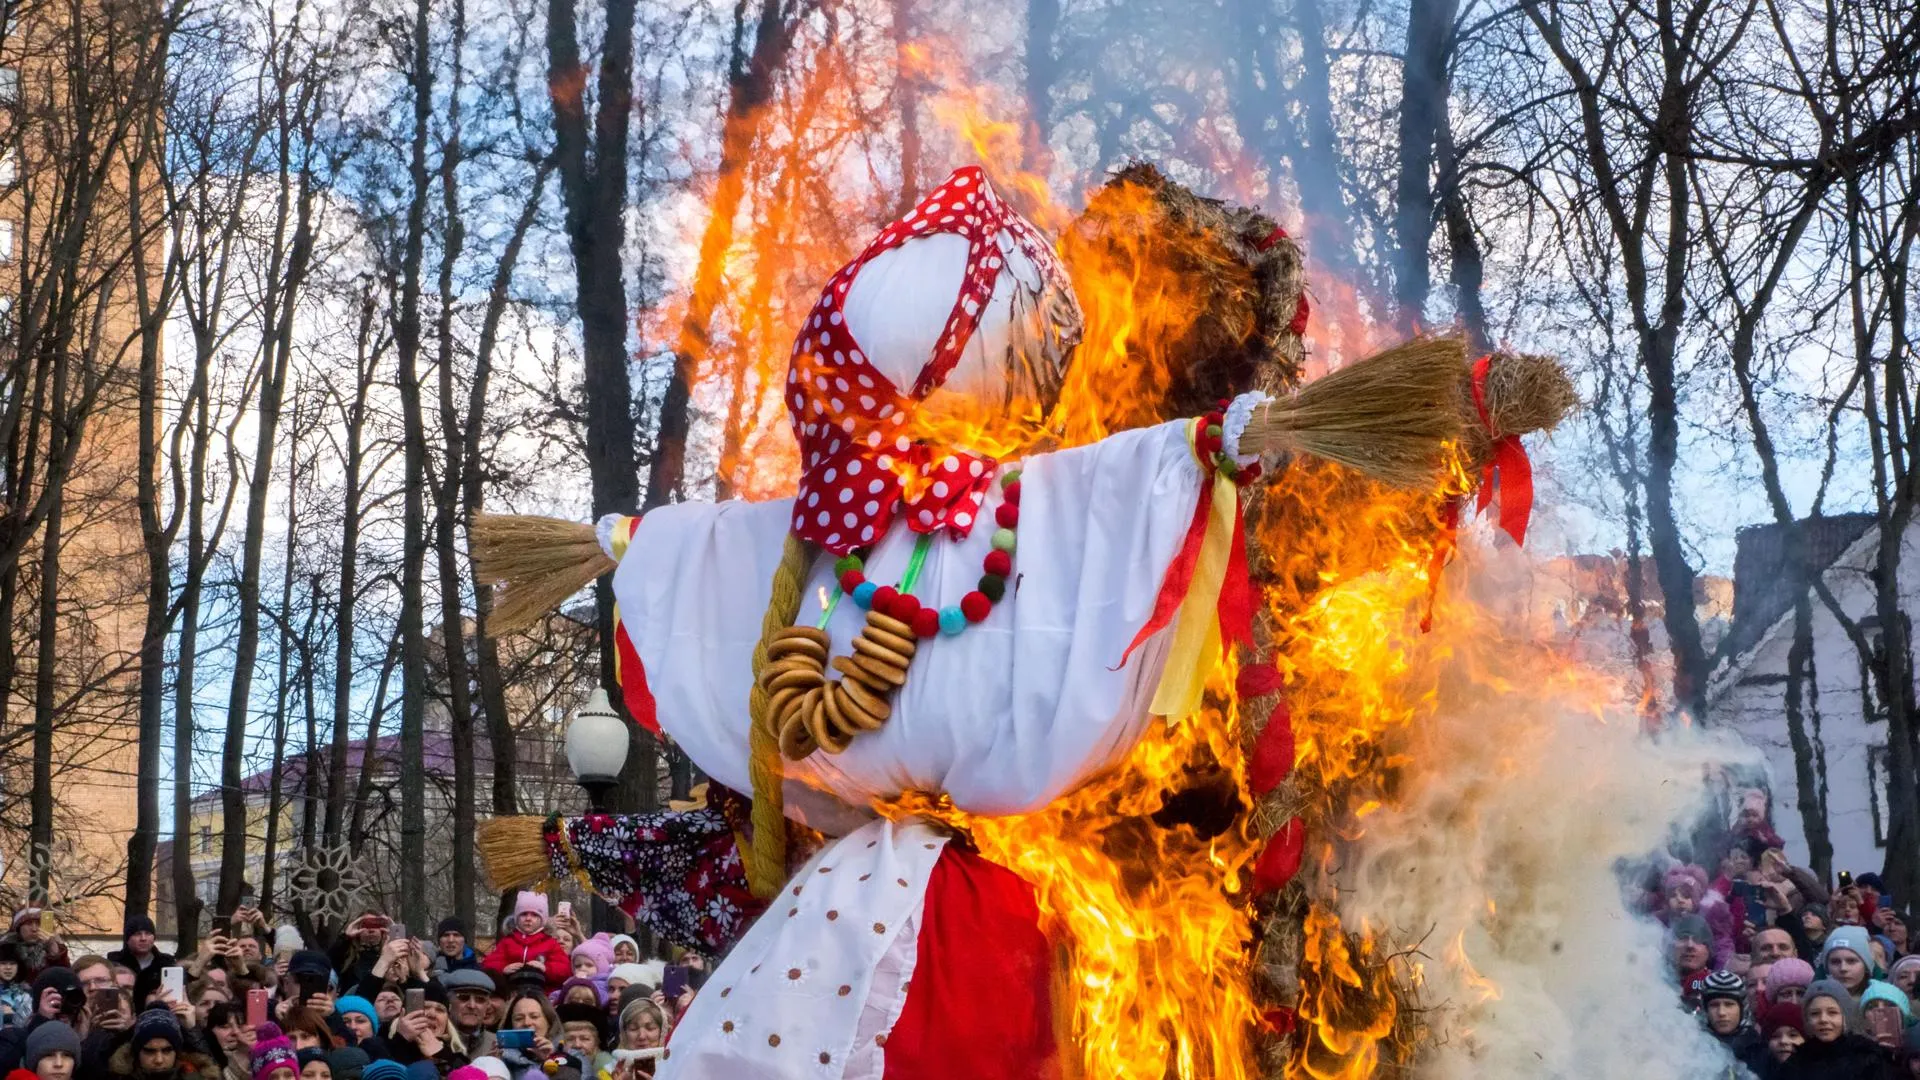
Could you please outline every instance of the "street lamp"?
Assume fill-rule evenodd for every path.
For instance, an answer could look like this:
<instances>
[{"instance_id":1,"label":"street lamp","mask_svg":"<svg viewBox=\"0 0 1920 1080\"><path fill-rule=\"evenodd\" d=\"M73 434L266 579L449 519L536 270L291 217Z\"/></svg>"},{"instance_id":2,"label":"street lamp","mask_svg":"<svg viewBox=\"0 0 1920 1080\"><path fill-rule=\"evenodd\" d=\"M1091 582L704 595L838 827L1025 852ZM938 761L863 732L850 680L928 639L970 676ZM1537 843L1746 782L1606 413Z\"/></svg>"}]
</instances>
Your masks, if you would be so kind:
<instances>
[{"instance_id":1,"label":"street lamp","mask_svg":"<svg viewBox=\"0 0 1920 1080\"><path fill-rule=\"evenodd\" d=\"M618 783L629 750L629 734L626 724L614 710L605 689L596 688L585 706L574 714L565 732L566 756L577 783L588 793L590 812L604 814L607 795Z\"/></svg>"}]
</instances>

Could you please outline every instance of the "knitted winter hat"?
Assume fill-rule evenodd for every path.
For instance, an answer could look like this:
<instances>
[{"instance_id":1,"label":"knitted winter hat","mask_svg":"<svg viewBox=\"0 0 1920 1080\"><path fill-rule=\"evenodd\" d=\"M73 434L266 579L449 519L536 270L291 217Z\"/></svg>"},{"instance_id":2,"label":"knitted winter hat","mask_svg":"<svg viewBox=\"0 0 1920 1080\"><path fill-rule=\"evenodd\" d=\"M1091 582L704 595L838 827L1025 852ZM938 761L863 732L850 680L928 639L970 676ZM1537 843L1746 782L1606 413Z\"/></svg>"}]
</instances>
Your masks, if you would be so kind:
<instances>
[{"instance_id":1,"label":"knitted winter hat","mask_svg":"<svg viewBox=\"0 0 1920 1080\"><path fill-rule=\"evenodd\" d=\"M1794 957L1789 957L1774 962L1765 979L1764 986L1766 996L1770 999L1775 997L1780 989L1791 986L1806 987L1814 981L1815 974L1813 968L1807 961Z\"/></svg>"},{"instance_id":2,"label":"knitted winter hat","mask_svg":"<svg viewBox=\"0 0 1920 1080\"><path fill-rule=\"evenodd\" d=\"M172 1011L163 1005L146 1009L136 1018L133 1030L132 1044L136 1049L145 1047L147 1043L156 1038L164 1038L177 1052L182 1046L184 1038L182 1030Z\"/></svg>"},{"instance_id":3,"label":"knitted winter hat","mask_svg":"<svg viewBox=\"0 0 1920 1080\"><path fill-rule=\"evenodd\" d=\"M613 956L611 943L604 934L588 939L574 948L571 955L575 960L585 957L594 962L596 974L604 976L610 971L613 965Z\"/></svg>"},{"instance_id":4,"label":"knitted winter hat","mask_svg":"<svg viewBox=\"0 0 1920 1080\"><path fill-rule=\"evenodd\" d=\"M336 981L336 972L327 954L314 950L302 950L294 952L289 960L287 971L291 975L299 975L303 974L327 977L330 982Z\"/></svg>"},{"instance_id":5,"label":"knitted winter hat","mask_svg":"<svg viewBox=\"0 0 1920 1080\"><path fill-rule=\"evenodd\" d=\"M1704 896L1708 890L1708 878L1705 871L1700 867L1689 864L1681 864L1671 868L1663 875L1662 886L1663 895L1670 897L1679 891L1685 890L1696 899Z\"/></svg>"},{"instance_id":6,"label":"knitted winter hat","mask_svg":"<svg viewBox=\"0 0 1920 1080\"><path fill-rule=\"evenodd\" d=\"M270 1021L261 1025L256 1031L256 1040L252 1048L250 1060L254 1080L267 1080L275 1070L284 1068L298 1075L300 1068L293 1046L277 1024Z\"/></svg>"},{"instance_id":7,"label":"knitted winter hat","mask_svg":"<svg viewBox=\"0 0 1920 1080\"><path fill-rule=\"evenodd\" d=\"M63 1051L72 1056L77 1064L82 1052L81 1039L75 1030L62 1020L50 1020L37 1025L27 1034L21 1066L32 1071L43 1057L57 1051Z\"/></svg>"},{"instance_id":8,"label":"knitted winter hat","mask_svg":"<svg viewBox=\"0 0 1920 1080\"><path fill-rule=\"evenodd\" d=\"M466 938L471 936L464 922L456 917L449 917L440 921L436 928L435 939L450 933L456 933Z\"/></svg>"},{"instance_id":9,"label":"knitted winter hat","mask_svg":"<svg viewBox=\"0 0 1920 1080\"><path fill-rule=\"evenodd\" d=\"M446 1080L487 1080L486 1073L470 1064L450 1070L446 1075Z\"/></svg>"},{"instance_id":10,"label":"knitted winter hat","mask_svg":"<svg viewBox=\"0 0 1920 1080\"><path fill-rule=\"evenodd\" d=\"M17 909L11 922L11 930L18 931L26 922L39 918L42 909L34 905Z\"/></svg>"},{"instance_id":11,"label":"knitted winter hat","mask_svg":"<svg viewBox=\"0 0 1920 1080\"><path fill-rule=\"evenodd\" d=\"M135 913L127 917L124 923L123 940L141 932L152 934L158 932L152 919L145 914Z\"/></svg>"},{"instance_id":12,"label":"knitted winter hat","mask_svg":"<svg viewBox=\"0 0 1920 1080\"><path fill-rule=\"evenodd\" d=\"M378 1028L379 1020L375 1006L365 998L357 995L349 995L338 999L335 1003L335 1011L339 1014L355 1013L364 1016Z\"/></svg>"},{"instance_id":13,"label":"knitted winter hat","mask_svg":"<svg viewBox=\"0 0 1920 1080\"><path fill-rule=\"evenodd\" d=\"M282 925L274 931L273 951L277 955L291 955L305 948L305 943L297 928L290 925Z\"/></svg>"},{"instance_id":14,"label":"knitted winter hat","mask_svg":"<svg viewBox=\"0 0 1920 1080\"><path fill-rule=\"evenodd\" d=\"M1759 1023L1762 1033L1769 1038L1777 1030L1785 1027L1804 1034L1804 1021L1801 1006L1794 1004L1777 1002L1764 1005L1759 1012Z\"/></svg>"},{"instance_id":15,"label":"knitted winter hat","mask_svg":"<svg viewBox=\"0 0 1920 1080\"><path fill-rule=\"evenodd\" d=\"M370 1063L370 1056L366 1051L356 1046L338 1048L327 1053L326 1059L335 1080L361 1080L363 1069Z\"/></svg>"},{"instance_id":16,"label":"knitted winter hat","mask_svg":"<svg viewBox=\"0 0 1920 1080\"><path fill-rule=\"evenodd\" d=\"M508 1065L501 1059L490 1055L473 1058L472 1067L480 1071L489 1080L512 1080L512 1074Z\"/></svg>"},{"instance_id":17,"label":"knitted winter hat","mask_svg":"<svg viewBox=\"0 0 1920 1080\"><path fill-rule=\"evenodd\" d=\"M1818 979L1811 983L1801 1004L1802 1017L1804 1022L1813 1004L1821 998L1831 998L1839 1005L1845 1020L1844 1029L1849 1032L1859 1032L1863 1026L1860 1009L1848 991L1838 982L1827 979Z\"/></svg>"},{"instance_id":18,"label":"knitted winter hat","mask_svg":"<svg viewBox=\"0 0 1920 1080\"><path fill-rule=\"evenodd\" d=\"M1888 981L1897 981L1896 976L1902 971L1909 968L1920 967L1920 955L1908 955L1895 960L1889 968Z\"/></svg>"},{"instance_id":19,"label":"knitted winter hat","mask_svg":"<svg viewBox=\"0 0 1920 1080\"><path fill-rule=\"evenodd\" d=\"M1670 940L1677 941L1683 939L1710 945L1712 941L1712 935L1705 918L1697 913L1691 913L1675 919L1671 925L1669 933Z\"/></svg>"},{"instance_id":20,"label":"knitted winter hat","mask_svg":"<svg viewBox=\"0 0 1920 1080\"><path fill-rule=\"evenodd\" d=\"M549 917L548 899L544 893L527 890L518 893L514 908L514 915L516 919L519 915L529 912L537 913L543 920Z\"/></svg>"},{"instance_id":21,"label":"knitted winter hat","mask_svg":"<svg viewBox=\"0 0 1920 1080\"><path fill-rule=\"evenodd\" d=\"M405 1066L396 1061L382 1058L370 1061L361 1071L360 1080L407 1080L408 1074Z\"/></svg>"},{"instance_id":22,"label":"knitted winter hat","mask_svg":"<svg viewBox=\"0 0 1920 1080\"><path fill-rule=\"evenodd\" d=\"M1860 1005L1863 1012L1871 1002L1882 1001L1895 1005L1902 1015L1903 1025L1913 1023L1913 1013L1909 996L1894 985L1878 980L1871 980L1861 996Z\"/></svg>"},{"instance_id":23,"label":"knitted winter hat","mask_svg":"<svg viewBox=\"0 0 1920 1080\"><path fill-rule=\"evenodd\" d=\"M608 940L610 947L616 948L623 942L633 949L637 958L641 953L636 939L628 935L622 934L614 934Z\"/></svg>"},{"instance_id":24,"label":"knitted winter hat","mask_svg":"<svg viewBox=\"0 0 1920 1080\"><path fill-rule=\"evenodd\" d=\"M1719 970L1710 973L1701 985L1701 999L1703 1003L1718 999L1732 1000L1744 1005L1745 991L1743 980L1729 971Z\"/></svg>"},{"instance_id":25,"label":"knitted winter hat","mask_svg":"<svg viewBox=\"0 0 1920 1080\"><path fill-rule=\"evenodd\" d=\"M1870 969L1875 968L1870 945L1870 936L1865 928L1852 925L1842 925L1832 929L1826 938L1818 955L1817 964L1823 975L1827 972L1827 961L1832 952L1842 949L1855 953Z\"/></svg>"},{"instance_id":26,"label":"knitted winter hat","mask_svg":"<svg viewBox=\"0 0 1920 1080\"><path fill-rule=\"evenodd\" d=\"M629 986L644 983L646 978L646 969L638 963L615 964L608 974L609 980L621 980Z\"/></svg>"},{"instance_id":27,"label":"knitted winter hat","mask_svg":"<svg viewBox=\"0 0 1920 1080\"><path fill-rule=\"evenodd\" d=\"M556 1001L565 1002L570 991L577 987L584 987L593 991L600 1005L604 1007L606 1000L605 992L596 979L585 977L574 977L566 980L557 993Z\"/></svg>"},{"instance_id":28,"label":"knitted winter hat","mask_svg":"<svg viewBox=\"0 0 1920 1080\"><path fill-rule=\"evenodd\" d=\"M331 1064L328 1058L328 1051L317 1047L313 1047L296 1051L296 1062L303 1072L306 1065L316 1061L328 1064L331 1071Z\"/></svg>"}]
</instances>

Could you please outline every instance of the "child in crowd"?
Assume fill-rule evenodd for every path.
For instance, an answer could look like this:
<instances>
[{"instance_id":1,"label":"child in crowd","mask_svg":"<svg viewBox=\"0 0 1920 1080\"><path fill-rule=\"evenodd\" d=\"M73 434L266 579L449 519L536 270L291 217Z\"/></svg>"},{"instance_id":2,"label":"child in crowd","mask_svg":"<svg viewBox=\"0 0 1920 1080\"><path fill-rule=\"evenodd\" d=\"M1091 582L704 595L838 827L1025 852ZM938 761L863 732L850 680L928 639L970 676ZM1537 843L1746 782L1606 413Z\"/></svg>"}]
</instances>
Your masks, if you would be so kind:
<instances>
[{"instance_id":1,"label":"child in crowd","mask_svg":"<svg viewBox=\"0 0 1920 1080\"><path fill-rule=\"evenodd\" d=\"M0 1026L26 1026L32 1018L33 1006L31 990L21 976L21 965L17 946L10 942L0 942Z\"/></svg>"},{"instance_id":2,"label":"child in crowd","mask_svg":"<svg viewBox=\"0 0 1920 1080\"><path fill-rule=\"evenodd\" d=\"M539 970L548 991L557 991L571 975L571 959L566 948L546 929L548 903L545 894L522 890L516 899L511 932L503 936L482 961L482 967L489 972L511 976L529 967Z\"/></svg>"}]
</instances>

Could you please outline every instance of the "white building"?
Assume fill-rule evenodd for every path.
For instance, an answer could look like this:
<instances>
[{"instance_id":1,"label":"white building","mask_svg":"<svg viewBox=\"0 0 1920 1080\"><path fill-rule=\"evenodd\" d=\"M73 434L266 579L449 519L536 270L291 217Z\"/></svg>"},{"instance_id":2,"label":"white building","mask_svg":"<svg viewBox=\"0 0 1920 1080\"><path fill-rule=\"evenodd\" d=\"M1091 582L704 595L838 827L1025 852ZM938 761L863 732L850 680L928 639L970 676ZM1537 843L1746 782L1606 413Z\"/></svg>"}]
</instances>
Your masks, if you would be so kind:
<instances>
[{"instance_id":1,"label":"white building","mask_svg":"<svg viewBox=\"0 0 1920 1080\"><path fill-rule=\"evenodd\" d=\"M1833 614L1812 590L1808 567L1817 567L1841 610L1879 649L1884 647L1871 574L1877 558L1879 531L1872 513L1806 519L1800 522L1808 553L1807 566L1786 566L1784 528L1774 524L1740 530L1735 569L1734 622L1723 643L1709 687L1709 724L1731 726L1765 755L1770 775L1771 817L1795 864L1807 865L1806 829L1785 711L1795 591L1807 591L1812 607L1812 677L1802 690L1803 723L1815 772L1814 801L1824 806L1833 852L1833 871L1878 872L1884 863L1887 827L1886 774L1887 715L1868 664ZM1910 527L1901 549L1900 590L1908 627L1920 596L1920 526Z\"/></svg>"}]
</instances>

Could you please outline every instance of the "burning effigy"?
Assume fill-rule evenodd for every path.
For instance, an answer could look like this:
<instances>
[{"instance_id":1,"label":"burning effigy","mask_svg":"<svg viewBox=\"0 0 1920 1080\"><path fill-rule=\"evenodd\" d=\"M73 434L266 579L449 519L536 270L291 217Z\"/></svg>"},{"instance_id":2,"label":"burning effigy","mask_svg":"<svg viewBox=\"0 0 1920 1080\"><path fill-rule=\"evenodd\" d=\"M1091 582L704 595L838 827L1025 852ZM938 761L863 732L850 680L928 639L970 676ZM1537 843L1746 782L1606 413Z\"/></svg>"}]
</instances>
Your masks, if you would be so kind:
<instances>
[{"instance_id":1,"label":"burning effigy","mask_svg":"<svg viewBox=\"0 0 1920 1080\"><path fill-rule=\"evenodd\" d=\"M1424 336L1302 382L1309 309L1299 250L1271 217L1195 196L1145 166L1123 171L1056 240L1015 211L980 167L957 170L828 280L797 333L783 390L801 467L791 499L679 504L587 525L516 517L475 521L475 563L504 589L494 625L509 629L610 571L616 598L619 689L634 720L674 740L712 780L710 805L689 811L485 822L478 847L500 887L576 878L674 942L725 956L670 1038L660 1077L1383 1076L1435 1042L1471 1047L1470 1027L1420 1003L1423 953L1472 943L1426 941L1342 896L1336 862L1354 852L1389 893L1426 868L1420 858L1352 842L1425 789L1405 757L1422 720L1452 709L1441 688L1476 655L1412 644L1438 603L1438 576L1474 501L1520 541L1531 493L1522 435L1551 428L1574 403L1570 384L1552 361L1509 353L1470 359L1460 339ZM1560 709L1588 693L1548 678L1525 692ZM1509 641L1499 679L1465 678L1477 699L1527 662Z\"/></svg>"}]
</instances>

